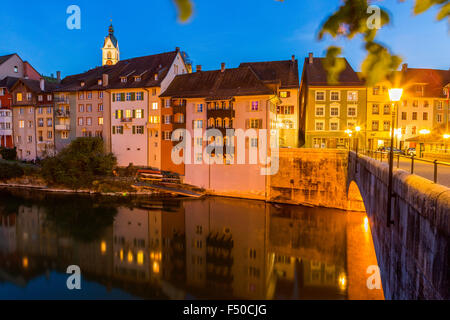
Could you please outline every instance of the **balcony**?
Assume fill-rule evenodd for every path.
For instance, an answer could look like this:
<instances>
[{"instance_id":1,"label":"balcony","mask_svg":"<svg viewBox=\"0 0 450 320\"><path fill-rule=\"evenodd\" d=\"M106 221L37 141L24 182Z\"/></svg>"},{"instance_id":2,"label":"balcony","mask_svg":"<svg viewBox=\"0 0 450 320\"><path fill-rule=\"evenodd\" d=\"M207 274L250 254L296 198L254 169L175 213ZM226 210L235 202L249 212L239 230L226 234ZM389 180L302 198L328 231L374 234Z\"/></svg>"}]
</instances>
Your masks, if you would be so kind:
<instances>
[{"instance_id":1,"label":"balcony","mask_svg":"<svg viewBox=\"0 0 450 320\"><path fill-rule=\"evenodd\" d=\"M56 125L55 126L55 130L58 131L70 131L70 125L62 124L58 124Z\"/></svg>"},{"instance_id":2,"label":"balcony","mask_svg":"<svg viewBox=\"0 0 450 320\"><path fill-rule=\"evenodd\" d=\"M55 117L58 118L69 118L70 116L70 111L66 110L56 110L55 113Z\"/></svg>"},{"instance_id":3,"label":"balcony","mask_svg":"<svg viewBox=\"0 0 450 320\"><path fill-rule=\"evenodd\" d=\"M66 97L54 97L54 102L56 103L65 104L69 104L69 99Z\"/></svg>"},{"instance_id":4,"label":"balcony","mask_svg":"<svg viewBox=\"0 0 450 320\"><path fill-rule=\"evenodd\" d=\"M121 123L131 123L133 122L133 118L123 118L119 121L121 121Z\"/></svg>"},{"instance_id":5,"label":"balcony","mask_svg":"<svg viewBox=\"0 0 450 320\"><path fill-rule=\"evenodd\" d=\"M208 118L212 117L217 118L226 118L226 117L230 118L234 118L236 113L234 109L211 109L207 110L207 116Z\"/></svg>"},{"instance_id":6,"label":"balcony","mask_svg":"<svg viewBox=\"0 0 450 320\"><path fill-rule=\"evenodd\" d=\"M12 130L10 129L0 129L0 139L1 137L2 136L12 136Z\"/></svg>"}]
</instances>

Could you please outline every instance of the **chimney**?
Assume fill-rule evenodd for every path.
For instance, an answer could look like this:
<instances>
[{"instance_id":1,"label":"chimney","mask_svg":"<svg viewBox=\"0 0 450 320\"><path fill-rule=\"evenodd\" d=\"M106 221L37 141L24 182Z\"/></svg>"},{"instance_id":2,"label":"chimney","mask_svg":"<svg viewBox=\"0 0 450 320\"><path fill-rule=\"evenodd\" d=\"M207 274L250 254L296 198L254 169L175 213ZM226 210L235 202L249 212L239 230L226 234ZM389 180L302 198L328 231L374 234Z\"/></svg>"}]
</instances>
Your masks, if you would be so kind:
<instances>
[{"instance_id":1,"label":"chimney","mask_svg":"<svg viewBox=\"0 0 450 320\"><path fill-rule=\"evenodd\" d=\"M180 52L180 47L176 47L175 50L176 52Z\"/></svg>"},{"instance_id":2,"label":"chimney","mask_svg":"<svg viewBox=\"0 0 450 320\"><path fill-rule=\"evenodd\" d=\"M225 63L221 63L221 72L224 72L226 67L226 64Z\"/></svg>"},{"instance_id":3,"label":"chimney","mask_svg":"<svg viewBox=\"0 0 450 320\"><path fill-rule=\"evenodd\" d=\"M402 66L402 71L405 72L406 72L408 68L408 64L406 63L405 62Z\"/></svg>"},{"instance_id":4,"label":"chimney","mask_svg":"<svg viewBox=\"0 0 450 320\"><path fill-rule=\"evenodd\" d=\"M292 62L295 62L296 58L295 55L292 55Z\"/></svg>"},{"instance_id":5,"label":"chimney","mask_svg":"<svg viewBox=\"0 0 450 320\"><path fill-rule=\"evenodd\" d=\"M40 87L41 91L45 91L45 82L44 78L40 78Z\"/></svg>"},{"instance_id":6,"label":"chimney","mask_svg":"<svg viewBox=\"0 0 450 320\"><path fill-rule=\"evenodd\" d=\"M313 64L314 60L314 56L312 52L310 53L309 54L309 64Z\"/></svg>"},{"instance_id":7,"label":"chimney","mask_svg":"<svg viewBox=\"0 0 450 320\"><path fill-rule=\"evenodd\" d=\"M60 83L61 81L61 71L58 71L56 72L57 76L57 82Z\"/></svg>"},{"instance_id":8,"label":"chimney","mask_svg":"<svg viewBox=\"0 0 450 320\"><path fill-rule=\"evenodd\" d=\"M104 87L107 87L109 83L109 75L107 74L103 74L102 77L102 83Z\"/></svg>"},{"instance_id":9,"label":"chimney","mask_svg":"<svg viewBox=\"0 0 450 320\"><path fill-rule=\"evenodd\" d=\"M201 65L197 65L196 67L196 71L199 72L203 71L202 70L202 66Z\"/></svg>"}]
</instances>

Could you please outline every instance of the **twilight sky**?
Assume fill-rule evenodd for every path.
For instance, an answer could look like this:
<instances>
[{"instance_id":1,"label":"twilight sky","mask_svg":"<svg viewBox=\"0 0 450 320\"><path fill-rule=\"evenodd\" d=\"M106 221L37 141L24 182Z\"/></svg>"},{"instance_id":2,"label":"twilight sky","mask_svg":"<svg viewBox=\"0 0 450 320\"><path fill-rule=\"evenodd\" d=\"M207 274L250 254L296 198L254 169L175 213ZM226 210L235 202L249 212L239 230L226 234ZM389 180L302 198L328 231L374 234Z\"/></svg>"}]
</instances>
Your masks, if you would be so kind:
<instances>
[{"instance_id":1,"label":"twilight sky","mask_svg":"<svg viewBox=\"0 0 450 320\"><path fill-rule=\"evenodd\" d=\"M221 62L226 62L228 67L235 67L241 62L290 59L292 54L303 59L311 50L317 56L322 56L327 46L335 41L330 39L320 42L315 39L321 22L339 6L340 0L286 0L282 2L271 0L195 0L195 14L188 24L177 23L176 10L171 0L131 0L127 1L81 0L44 0L40 1L5 1L0 11L0 55L17 52L24 60L29 61L40 73L49 74L61 70L64 76L85 71L101 64L101 49L111 18L119 41L122 59L174 50L178 46L188 53L195 64L202 64L204 69L219 69ZM435 22L436 10L414 17L412 11L413 0L407 0L401 3L396 0L381 0L374 2L390 11L393 16L393 23L379 32L379 40L385 43L397 54L401 55L410 67L437 68L448 69L450 65L450 33L447 21ZM348 58L353 67L358 70L364 57L360 39L350 41L338 40L338 44L344 46L344 56ZM66 26L66 9L71 3L81 7L81 30L68 30Z\"/></svg>"}]
</instances>

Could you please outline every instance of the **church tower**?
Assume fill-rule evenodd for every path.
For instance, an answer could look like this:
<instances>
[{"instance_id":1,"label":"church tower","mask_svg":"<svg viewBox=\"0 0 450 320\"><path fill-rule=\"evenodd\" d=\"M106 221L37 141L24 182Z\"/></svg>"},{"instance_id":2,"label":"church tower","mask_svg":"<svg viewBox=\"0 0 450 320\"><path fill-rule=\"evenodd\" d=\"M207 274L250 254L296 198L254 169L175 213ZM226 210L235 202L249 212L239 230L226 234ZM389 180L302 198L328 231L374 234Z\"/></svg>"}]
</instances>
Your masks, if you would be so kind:
<instances>
[{"instance_id":1,"label":"church tower","mask_svg":"<svg viewBox=\"0 0 450 320\"><path fill-rule=\"evenodd\" d=\"M114 29L112 25L112 23L109 28L109 35L105 38L104 45L102 49L102 66L107 65L114 65L120 61L120 54L118 41L114 35Z\"/></svg>"}]
</instances>

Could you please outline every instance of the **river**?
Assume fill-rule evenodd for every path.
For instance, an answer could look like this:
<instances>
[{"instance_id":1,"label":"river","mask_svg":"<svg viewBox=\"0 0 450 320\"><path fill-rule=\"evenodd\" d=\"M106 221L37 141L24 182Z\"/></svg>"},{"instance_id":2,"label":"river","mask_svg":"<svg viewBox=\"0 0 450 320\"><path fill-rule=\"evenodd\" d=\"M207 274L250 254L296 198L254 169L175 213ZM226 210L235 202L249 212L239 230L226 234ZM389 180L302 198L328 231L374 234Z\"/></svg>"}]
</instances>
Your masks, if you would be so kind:
<instances>
[{"instance_id":1,"label":"river","mask_svg":"<svg viewBox=\"0 0 450 320\"><path fill-rule=\"evenodd\" d=\"M368 289L367 280L371 275L366 270L377 263L370 230L365 214L320 208L268 204L264 202L238 199L210 198L199 200L182 199L154 200L136 205L126 200L85 196L61 195L19 190L0 190L0 299L285 299L383 299L383 289ZM68 290L68 266L78 266L81 273L81 290Z\"/></svg>"}]
</instances>

